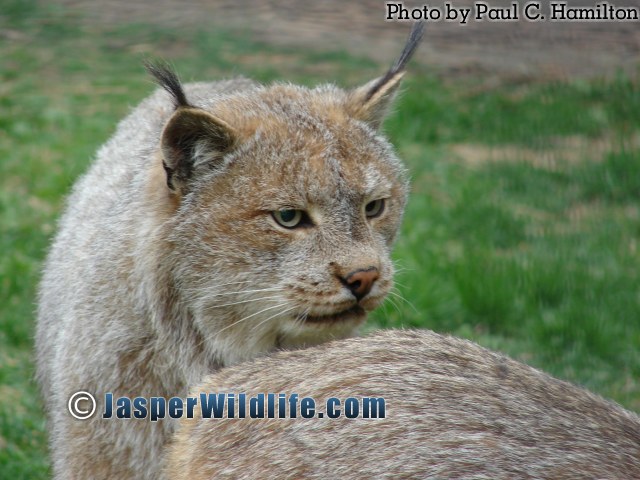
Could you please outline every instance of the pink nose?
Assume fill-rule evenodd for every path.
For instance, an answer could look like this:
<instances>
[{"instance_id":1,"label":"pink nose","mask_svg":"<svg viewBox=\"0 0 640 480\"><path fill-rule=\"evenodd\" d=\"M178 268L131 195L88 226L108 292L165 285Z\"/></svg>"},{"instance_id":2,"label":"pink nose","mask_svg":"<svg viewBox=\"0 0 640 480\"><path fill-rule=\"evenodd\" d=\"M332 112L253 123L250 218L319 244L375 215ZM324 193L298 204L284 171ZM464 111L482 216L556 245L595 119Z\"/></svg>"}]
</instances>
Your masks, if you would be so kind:
<instances>
[{"instance_id":1,"label":"pink nose","mask_svg":"<svg viewBox=\"0 0 640 480\"><path fill-rule=\"evenodd\" d=\"M356 298L359 301L367 295L371 290L375 282L379 277L378 269L374 267L356 270L348 274L345 278L341 278L341 280L345 286L349 289Z\"/></svg>"}]
</instances>

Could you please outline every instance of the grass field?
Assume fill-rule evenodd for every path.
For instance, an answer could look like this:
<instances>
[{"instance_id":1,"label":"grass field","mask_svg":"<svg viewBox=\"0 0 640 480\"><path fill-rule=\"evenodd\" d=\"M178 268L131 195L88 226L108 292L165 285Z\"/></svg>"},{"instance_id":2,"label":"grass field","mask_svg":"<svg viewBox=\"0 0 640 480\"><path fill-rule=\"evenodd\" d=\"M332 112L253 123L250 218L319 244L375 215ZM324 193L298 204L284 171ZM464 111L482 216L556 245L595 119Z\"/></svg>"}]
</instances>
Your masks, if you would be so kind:
<instances>
[{"instance_id":1,"label":"grass field","mask_svg":"<svg viewBox=\"0 0 640 480\"><path fill-rule=\"evenodd\" d=\"M481 89L470 79L450 83L428 75L415 64L394 114L385 127L412 172L412 194L395 257L399 268L397 291L405 300L394 296L374 315L369 327L424 327L470 338L614 399L640 412L640 84L622 74L610 79L566 83L505 85L495 89ZM49 478L45 426L38 393L33 381L32 346L36 287L41 264L66 195L75 178L85 170L97 147L111 135L117 121L154 88L141 66L141 59L160 56L170 60L185 79L211 79L242 73L264 81L281 78L308 84L329 80L354 86L383 72L384 67L340 53L312 54L289 49L276 51L235 36L201 30L181 31L147 25L129 25L107 29L82 27L72 13L17 0L1 2L0 34L0 264L0 479Z\"/></svg>"}]
</instances>

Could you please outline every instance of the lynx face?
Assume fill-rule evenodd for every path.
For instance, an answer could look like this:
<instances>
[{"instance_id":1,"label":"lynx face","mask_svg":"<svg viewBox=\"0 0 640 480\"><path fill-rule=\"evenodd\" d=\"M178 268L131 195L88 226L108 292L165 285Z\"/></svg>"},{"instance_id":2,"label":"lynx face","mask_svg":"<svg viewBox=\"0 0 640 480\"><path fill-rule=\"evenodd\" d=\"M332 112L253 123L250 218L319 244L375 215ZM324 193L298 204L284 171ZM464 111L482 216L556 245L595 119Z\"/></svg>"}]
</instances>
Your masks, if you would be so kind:
<instances>
[{"instance_id":1,"label":"lynx face","mask_svg":"<svg viewBox=\"0 0 640 480\"><path fill-rule=\"evenodd\" d=\"M350 108L351 96L334 87L307 88L279 85L242 92L196 112L174 114L163 134L163 154L168 164L177 154L194 157L189 175L179 176L179 162L166 171L178 173L173 187L181 202L169 225L175 278L200 330L224 364L235 363L280 346L291 347L320 343L332 338L348 336L385 297L392 286L393 266L388 254L399 227L407 194L405 171L386 140L377 134L371 123L360 119ZM214 142L209 141L215 129L220 129ZM191 137L189 146L180 142Z\"/></svg>"}]
</instances>

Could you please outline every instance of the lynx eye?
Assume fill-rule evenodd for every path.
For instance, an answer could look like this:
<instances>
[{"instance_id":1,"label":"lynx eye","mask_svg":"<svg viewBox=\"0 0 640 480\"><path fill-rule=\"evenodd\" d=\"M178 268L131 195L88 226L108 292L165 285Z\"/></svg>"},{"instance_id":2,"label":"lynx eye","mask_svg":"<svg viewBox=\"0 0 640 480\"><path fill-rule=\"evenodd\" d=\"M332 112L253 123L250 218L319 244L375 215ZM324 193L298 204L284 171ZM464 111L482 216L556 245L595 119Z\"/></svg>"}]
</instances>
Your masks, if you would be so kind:
<instances>
[{"instance_id":1,"label":"lynx eye","mask_svg":"<svg viewBox=\"0 0 640 480\"><path fill-rule=\"evenodd\" d=\"M286 209L285 210L273 211L272 215L276 222L283 227L291 229L295 228L301 225L306 218L306 214L302 210Z\"/></svg>"},{"instance_id":2,"label":"lynx eye","mask_svg":"<svg viewBox=\"0 0 640 480\"><path fill-rule=\"evenodd\" d=\"M385 204L384 199L377 199L366 204L365 209L365 213L367 218L374 218L380 216L384 210Z\"/></svg>"}]
</instances>

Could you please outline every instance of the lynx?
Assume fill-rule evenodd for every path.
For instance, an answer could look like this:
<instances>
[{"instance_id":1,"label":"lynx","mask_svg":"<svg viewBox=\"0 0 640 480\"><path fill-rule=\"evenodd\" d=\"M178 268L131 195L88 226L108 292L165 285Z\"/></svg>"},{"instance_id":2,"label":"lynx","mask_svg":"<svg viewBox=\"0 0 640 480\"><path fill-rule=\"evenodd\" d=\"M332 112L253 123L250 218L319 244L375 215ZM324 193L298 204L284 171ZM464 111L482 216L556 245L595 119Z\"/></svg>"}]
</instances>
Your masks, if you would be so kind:
<instances>
[{"instance_id":1,"label":"lynx","mask_svg":"<svg viewBox=\"0 0 640 480\"><path fill-rule=\"evenodd\" d=\"M159 453L174 428L175 421L107 420L101 418L107 391L118 397L182 396L207 373L279 349L295 349L353 335L370 311L379 306L393 285L393 267L389 254L400 224L407 195L406 171L380 127L422 34L422 24L416 24L397 62L385 75L350 91L327 84L312 89L280 82L265 87L247 79L182 85L171 69L163 65L148 66L161 87L120 123L114 136L99 150L96 161L75 185L47 259L40 288L36 341L38 378L48 412L54 478L156 479L159 473ZM68 401L76 391L90 392L97 400L97 415L87 421L76 420L67 410Z\"/></svg>"},{"instance_id":2,"label":"lynx","mask_svg":"<svg viewBox=\"0 0 640 480\"><path fill-rule=\"evenodd\" d=\"M640 417L581 388L551 377L528 366L464 340L424 331L381 331L369 337L341 340L304 350L280 353L216 372L191 393L247 393L247 398L258 393L293 393L312 398L322 407L328 398L369 397L385 398L385 418L300 418L253 419L201 418L197 407L195 419L184 419L168 451L167 477L178 480L205 480L227 478L330 479L334 478L507 479L640 479Z\"/></svg>"}]
</instances>

